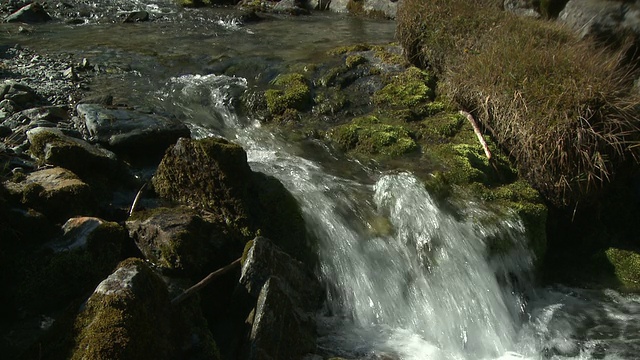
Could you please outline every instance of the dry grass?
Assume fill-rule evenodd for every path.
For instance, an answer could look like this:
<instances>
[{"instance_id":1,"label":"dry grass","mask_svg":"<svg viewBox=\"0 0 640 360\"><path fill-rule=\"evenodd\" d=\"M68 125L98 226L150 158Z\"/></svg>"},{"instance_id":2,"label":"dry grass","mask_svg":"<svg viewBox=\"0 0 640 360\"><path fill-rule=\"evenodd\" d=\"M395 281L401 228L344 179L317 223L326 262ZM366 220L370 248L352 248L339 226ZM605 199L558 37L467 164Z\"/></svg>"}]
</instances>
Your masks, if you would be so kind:
<instances>
[{"instance_id":1,"label":"dry grass","mask_svg":"<svg viewBox=\"0 0 640 360\"><path fill-rule=\"evenodd\" d=\"M497 2L486 0L484 6L461 0L406 0L400 11L398 34L410 58L433 68L440 75L440 91L477 116L481 123L510 154L516 162L521 174L543 193L547 199L559 206L571 205L583 200L612 180L624 162L638 159L640 131L637 114L640 100L637 90L632 90L635 75L625 63L625 48L615 51L599 48L589 41L579 41L570 31L550 22L519 18L486 5ZM457 27L454 32L442 33L453 24L461 24L460 16L469 17L465 27Z\"/></svg>"}]
</instances>

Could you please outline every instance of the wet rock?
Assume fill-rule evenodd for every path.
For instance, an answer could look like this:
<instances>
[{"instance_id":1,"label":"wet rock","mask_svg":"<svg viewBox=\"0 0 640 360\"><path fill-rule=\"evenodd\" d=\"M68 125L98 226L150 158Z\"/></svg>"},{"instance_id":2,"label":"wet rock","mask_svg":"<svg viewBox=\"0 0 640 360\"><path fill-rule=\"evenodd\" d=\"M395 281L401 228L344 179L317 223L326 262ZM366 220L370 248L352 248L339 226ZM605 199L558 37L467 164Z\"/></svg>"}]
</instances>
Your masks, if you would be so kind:
<instances>
[{"instance_id":1,"label":"wet rock","mask_svg":"<svg viewBox=\"0 0 640 360\"><path fill-rule=\"evenodd\" d=\"M246 152L240 146L223 139L209 138L200 140L181 139L167 151L159 166L153 179L153 184L158 194L162 197L206 210L221 223L225 223L235 231L244 234L247 240L259 233L277 240L279 245L288 253L299 259L312 261L313 256L307 246L304 222L298 205L291 195L277 179L260 173L252 172L247 162Z\"/></svg>"},{"instance_id":2,"label":"wet rock","mask_svg":"<svg viewBox=\"0 0 640 360\"><path fill-rule=\"evenodd\" d=\"M93 294L88 300L84 309L76 320L77 336L75 340L76 345L73 351L72 359L137 359L141 358L168 359L172 358L170 319L170 306L168 293L165 283L140 259L129 259L122 262L116 271L110 275L97 286Z\"/></svg>"},{"instance_id":3,"label":"wet rock","mask_svg":"<svg viewBox=\"0 0 640 360\"><path fill-rule=\"evenodd\" d=\"M333 0L328 3L321 0L317 0L315 7L318 8L326 8L331 11L343 13L349 13L355 15L360 15L381 18L395 18L397 11L397 6L398 2L393 0Z\"/></svg>"},{"instance_id":4,"label":"wet rock","mask_svg":"<svg viewBox=\"0 0 640 360\"><path fill-rule=\"evenodd\" d=\"M235 258L234 253L240 252L241 243L228 234L224 226L210 222L188 207L178 207L176 208L160 208L139 214L135 214L134 218L126 222L127 229L137 246L147 259L158 266L176 274L189 276L195 278L203 275L227 264Z\"/></svg>"},{"instance_id":5,"label":"wet rock","mask_svg":"<svg viewBox=\"0 0 640 360\"><path fill-rule=\"evenodd\" d=\"M258 237L254 239L243 263L241 277L239 281L253 297L257 298L269 278L276 277L290 288L288 295L296 305L305 311L312 312L319 307L322 296L322 290L318 281L307 269L304 264L296 260L281 250L270 240L264 237Z\"/></svg>"},{"instance_id":6,"label":"wet rock","mask_svg":"<svg viewBox=\"0 0 640 360\"><path fill-rule=\"evenodd\" d=\"M137 11L127 14L127 15L123 22L126 23L142 22L149 21L149 13L146 11Z\"/></svg>"},{"instance_id":7,"label":"wet rock","mask_svg":"<svg viewBox=\"0 0 640 360\"><path fill-rule=\"evenodd\" d=\"M110 178L115 177L119 165L115 154L110 151L91 144L83 140L65 135L60 129L52 128L39 127L27 131L27 137L31 145L30 149L31 153L35 156L43 163L62 167L72 171L82 177L94 177L98 175Z\"/></svg>"},{"instance_id":8,"label":"wet rock","mask_svg":"<svg viewBox=\"0 0 640 360\"><path fill-rule=\"evenodd\" d=\"M257 302L253 324L250 335L249 359L300 359L306 354L315 351L315 320L313 316L298 311L291 298L287 286L277 277L270 277L262 288Z\"/></svg>"},{"instance_id":9,"label":"wet rock","mask_svg":"<svg viewBox=\"0 0 640 360\"><path fill-rule=\"evenodd\" d=\"M51 20L50 15L46 12L41 4L37 3L32 3L25 6L5 18L5 22L15 22L34 23L45 22Z\"/></svg>"},{"instance_id":10,"label":"wet rock","mask_svg":"<svg viewBox=\"0 0 640 360\"><path fill-rule=\"evenodd\" d=\"M99 226L105 223L105 221L99 218L91 217L75 217L68 220L62 227L63 232L64 234L62 239L51 244L51 248L55 251L72 250L80 248L86 248L89 239Z\"/></svg>"},{"instance_id":11,"label":"wet rock","mask_svg":"<svg viewBox=\"0 0 640 360\"><path fill-rule=\"evenodd\" d=\"M7 181L3 183L11 195L19 197L22 203L41 212L54 221L63 221L73 216L93 213L94 200L91 188L70 171L59 167L54 167L33 172L26 175L25 179L19 182Z\"/></svg>"},{"instance_id":12,"label":"wet rock","mask_svg":"<svg viewBox=\"0 0 640 360\"><path fill-rule=\"evenodd\" d=\"M168 146L175 143L179 137L190 137L190 131L184 124L175 119L152 113L146 113L124 108L109 108L96 104L79 104L76 109L82 126L86 128L88 135L87 140L103 144L117 153L124 153L130 157L139 158L161 154Z\"/></svg>"},{"instance_id":13,"label":"wet rock","mask_svg":"<svg viewBox=\"0 0 640 360\"><path fill-rule=\"evenodd\" d=\"M96 104L100 105L107 106L113 105L113 96L109 94L105 94L107 95L97 95L83 98L77 103L82 104Z\"/></svg>"},{"instance_id":14,"label":"wet rock","mask_svg":"<svg viewBox=\"0 0 640 360\"><path fill-rule=\"evenodd\" d=\"M280 0L274 7L274 12L284 13L294 15L309 15L310 13L308 7L310 7L308 1L292 0Z\"/></svg>"}]
</instances>

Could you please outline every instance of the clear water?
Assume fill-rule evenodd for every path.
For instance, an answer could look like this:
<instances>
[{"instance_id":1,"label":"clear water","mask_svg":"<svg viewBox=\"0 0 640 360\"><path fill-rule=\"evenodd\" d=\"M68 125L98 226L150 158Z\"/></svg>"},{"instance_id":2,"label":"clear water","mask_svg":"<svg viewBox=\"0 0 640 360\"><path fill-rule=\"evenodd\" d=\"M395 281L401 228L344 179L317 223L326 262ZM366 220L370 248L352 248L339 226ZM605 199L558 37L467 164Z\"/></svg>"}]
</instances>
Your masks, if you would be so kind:
<instances>
[{"instance_id":1,"label":"clear water","mask_svg":"<svg viewBox=\"0 0 640 360\"><path fill-rule=\"evenodd\" d=\"M45 51L62 51L98 63L121 65L127 71L115 71L92 85L95 93L110 91L132 103L159 108L185 120L195 137L221 136L240 143L246 149L252 168L278 177L300 202L310 232L317 238L320 263L318 274L327 286L328 297L324 308L318 315L318 353L325 357L338 356L350 359L464 360L495 359L640 359L640 297L610 291L587 291L560 287L535 289L531 280L532 255L524 245L523 223L514 215L497 220L480 203L461 204L460 216L453 216L437 206L415 176L406 172L380 173L344 156L320 142L288 143L281 134L263 129L255 119L241 117L234 111L233 102L260 77L279 72L289 64L302 63L318 57L331 47L360 42L387 42L393 39L393 24L326 15L295 19L282 19L240 27L225 11L182 12L166 4L157 5L167 17L163 21L127 26L99 23L73 27L59 24L46 25L29 36L17 34L5 23L4 40L21 43ZM497 233L513 243L509 254L489 255L485 241ZM220 75L233 64L253 63L253 70L243 69L253 77Z\"/></svg>"}]
</instances>

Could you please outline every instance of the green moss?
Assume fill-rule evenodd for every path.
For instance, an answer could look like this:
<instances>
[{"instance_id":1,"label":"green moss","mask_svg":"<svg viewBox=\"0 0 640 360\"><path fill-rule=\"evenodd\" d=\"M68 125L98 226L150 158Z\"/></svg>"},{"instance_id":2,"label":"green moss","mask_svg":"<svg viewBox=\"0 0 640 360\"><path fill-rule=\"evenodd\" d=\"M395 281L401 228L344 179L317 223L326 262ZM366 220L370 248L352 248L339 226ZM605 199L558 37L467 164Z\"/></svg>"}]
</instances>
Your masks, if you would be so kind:
<instances>
[{"instance_id":1,"label":"green moss","mask_svg":"<svg viewBox=\"0 0 640 360\"><path fill-rule=\"evenodd\" d=\"M616 277L625 288L629 290L633 290L637 291L640 290L640 254L636 252L614 248L608 248L605 252L607 258L614 268Z\"/></svg>"},{"instance_id":2,"label":"green moss","mask_svg":"<svg viewBox=\"0 0 640 360\"><path fill-rule=\"evenodd\" d=\"M408 109L416 114L416 116L422 116L430 113L435 107L428 108L427 105L434 98L435 94L431 87L433 83L433 78L426 72L414 67L410 67L400 74L392 78L389 83L373 95L373 101L375 105L385 108L397 108Z\"/></svg>"},{"instance_id":3,"label":"green moss","mask_svg":"<svg viewBox=\"0 0 640 360\"><path fill-rule=\"evenodd\" d=\"M245 246L242 253L241 260L241 266L244 266L244 264L247 258L249 250L253 247L254 242L253 240L249 240L245 245Z\"/></svg>"},{"instance_id":4,"label":"green moss","mask_svg":"<svg viewBox=\"0 0 640 360\"><path fill-rule=\"evenodd\" d=\"M348 68L352 68L357 66L361 64L367 63L368 61L366 58L360 55L349 55L345 60L345 64Z\"/></svg>"},{"instance_id":5,"label":"green moss","mask_svg":"<svg viewBox=\"0 0 640 360\"><path fill-rule=\"evenodd\" d=\"M354 151L359 153L376 155L397 156L405 154L417 149L417 145L410 135L409 131L405 128L401 126L382 123L376 116L366 116L354 119L351 123L335 127L330 133L330 138L347 151Z\"/></svg>"},{"instance_id":6,"label":"green moss","mask_svg":"<svg viewBox=\"0 0 640 360\"><path fill-rule=\"evenodd\" d=\"M333 49L329 51L328 52L329 55L341 55L353 52L358 52L371 50L372 46L368 44L354 44L356 45L351 45L338 47Z\"/></svg>"},{"instance_id":7,"label":"green moss","mask_svg":"<svg viewBox=\"0 0 640 360\"><path fill-rule=\"evenodd\" d=\"M344 93L337 88L332 87L330 88L322 89L319 91L317 93L314 100L315 105L313 109L313 113L322 115L335 114L342 109L349 103Z\"/></svg>"},{"instance_id":8,"label":"green moss","mask_svg":"<svg viewBox=\"0 0 640 360\"><path fill-rule=\"evenodd\" d=\"M405 58L402 54L402 51L390 51L389 46L376 45L371 47L371 50L373 50L376 57L384 63L389 64L395 64L404 66L408 65Z\"/></svg>"},{"instance_id":9,"label":"green moss","mask_svg":"<svg viewBox=\"0 0 640 360\"><path fill-rule=\"evenodd\" d=\"M277 89L270 89L265 92L265 97L267 104L267 108L272 115L282 115L289 109L294 109L300 111L305 111L310 107L312 101L310 88L306 80L303 75L296 73L292 73L277 76L271 83Z\"/></svg>"}]
</instances>

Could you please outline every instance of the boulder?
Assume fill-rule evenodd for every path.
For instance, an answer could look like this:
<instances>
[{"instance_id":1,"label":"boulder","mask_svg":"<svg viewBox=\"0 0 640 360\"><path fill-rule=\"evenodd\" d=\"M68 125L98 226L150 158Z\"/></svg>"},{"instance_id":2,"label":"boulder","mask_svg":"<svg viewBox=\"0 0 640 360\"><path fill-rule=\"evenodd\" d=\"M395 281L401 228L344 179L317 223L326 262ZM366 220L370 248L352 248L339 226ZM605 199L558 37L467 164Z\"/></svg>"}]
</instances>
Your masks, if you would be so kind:
<instances>
[{"instance_id":1,"label":"boulder","mask_svg":"<svg viewBox=\"0 0 640 360\"><path fill-rule=\"evenodd\" d=\"M28 108L38 100L38 96L34 90L28 86L12 80L5 80L4 82L0 87L0 100L7 100L11 103L5 103L1 108L6 108L10 104L17 110Z\"/></svg>"},{"instance_id":2,"label":"boulder","mask_svg":"<svg viewBox=\"0 0 640 360\"><path fill-rule=\"evenodd\" d=\"M167 147L176 142L179 137L190 137L190 131L185 125L176 119L152 113L146 113L126 108L111 108L96 104L79 104L76 108L81 126L87 130L87 141L97 142L111 149L120 155L124 153L127 157L140 159L150 155L153 156L161 154Z\"/></svg>"},{"instance_id":3,"label":"boulder","mask_svg":"<svg viewBox=\"0 0 640 360\"><path fill-rule=\"evenodd\" d=\"M54 221L64 221L72 216L81 215L87 215L93 212L95 201L90 187L79 179L73 172L59 167L54 167L40 170L27 174L23 180L18 182L6 181L5 186L12 195L20 197L23 204L41 212Z\"/></svg>"},{"instance_id":4,"label":"boulder","mask_svg":"<svg viewBox=\"0 0 640 360\"><path fill-rule=\"evenodd\" d=\"M83 177L88 177L103 176L109 178L113 177L117 173L118 163L116 155L110 151L92 144L80 139L65 135L60 129L54 128L38 127L27 131L27 137L31 146L30 151L41 163L59 166L72 171L77 174Z\"/></svg>"},{"instance_id":5,"label":"boulder","mask_svg":"<svg viewBox=\"0 0 640 360\"><path fill-rule=\"evenodd\" d=\"M395 19L399 0L333 0L328 2L323 0L318 0L311 3L315 3L314 7L318 9L327 9L331 11L343 13L349 13L355 15L362 15L371 17Z\"/></svg>"},{"instance_id":6,"label":"boulder","mask_svg":"<svg viewBox=\"0 0 640 360\"><path fill-rule=\"evenodd\" d=\"M129 23L142 22L149 21L150 17L149 18L149 13L146 11L136 11L128 13L123 21L125 23Z\"/></svg>"},{"instance_id":7,"label":"boulder","mask_svg":"<svg viewBox=\"0 0 640 360\"><path fill-rule=\"evenodd\" d=\"M319 307L322 297L322 290L318 281L309 271L304 264L296 260L281 250L270 240L264 237L256 237L252 242L243 262L240 283L252 297L257 298L268 280L273 277L277 277L290 289L288 293L296 305L305 311L312 312Z\"/></svg>"},{"instance_id":8,"label":"boulder","mask_svg":"<svg viewBox=\"0 0 640 360\"><path fill-rule=\"evenodd\" d=\"M314 351L316 339L315 320L312 314L306 314L298 311L289 294L291 290L277 277L270 277L262 288L257 303L250 336L249 359L263 360L272 359L300 359L306 354Z\"/></svg>"},{"instance_id":9,"label":"boulder","mask_svg":"<svg viewBox=\"0 0 640 360\"><path fill-rule=\"evenodd\" d=\"M623 40L629 33L633 33L637 38L640 33L640 5L626 1L588 0L569 0L559 15L558 20L566 24L577 31L581 37L594 37L606 43Z\"/></svg>"},{"instance_id":10,"label":"boulder","mask_svg":"<svg viewBox=\"0 0 640 360\"><path fill-rule=\"evenodd\" d=\"M157 266L177 274L189 276L193 278L202 276L233 261L242 247L241 241L234 241L234 236L228 233L224 225L210 222L194 210L187 207L182 206L175 208L159 208L137 214L126 223L129 233L144 256Z\"/></svg>"},{"instance_id":11,"label":"boulder","mask_svg":"<svg viewBox=\"0 0 640 360\"><path fill-rule=\"evenodd\" d=\"M242 233L247 241L258 233L277 240L279 245L292 256L305 261L313 258L306 243L306 230L299 206L293 197L277 179L251 170L247 162L246 152L240 146L223 139L209 138L200 140L181 139L167 151L159 166L153 179L153 184L157 193L162 197L205 210L213 217L215 222L227 224L232 233Z\"/></svg>"},{"instance_id":12,"label":"boulder","mask_svg":"<svg viewBox=\"0 0 640 360\"><path fill-rule=\"evenodd\" d=\"M45 22L51 20L50 15L46 12L41 4L37 3L31 3L21 8L17 11L13 13L5 18L5 22L15 22L34 23Z\"/></svg>"},{"instance_id":13,"label":"boulder","mask_svg":"<svg viewBox=\"0 0 640 360\"><path fill-rule=\"evenodd\" d=\"M76 320L76 345L70 359L171 359L173 354L170 323L170 305L168 291L162 280L141 259L127 259L121 263L116 270L98 285Z\"/></svg>"}]
</instances>

